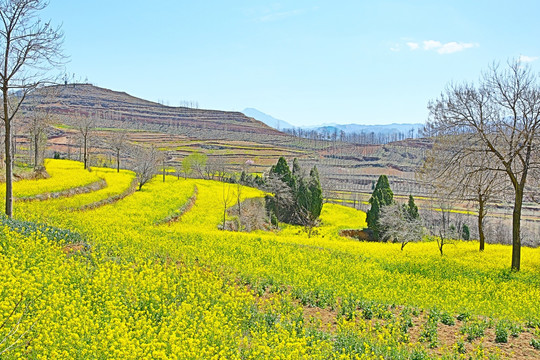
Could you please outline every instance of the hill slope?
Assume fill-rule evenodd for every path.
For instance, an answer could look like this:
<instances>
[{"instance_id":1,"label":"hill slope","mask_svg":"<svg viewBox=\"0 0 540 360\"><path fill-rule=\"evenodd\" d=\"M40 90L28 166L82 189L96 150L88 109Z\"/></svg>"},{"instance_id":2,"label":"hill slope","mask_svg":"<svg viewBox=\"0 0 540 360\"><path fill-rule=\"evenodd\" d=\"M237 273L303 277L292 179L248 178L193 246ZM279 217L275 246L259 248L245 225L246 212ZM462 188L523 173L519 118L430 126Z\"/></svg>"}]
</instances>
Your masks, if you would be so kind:
<instances>
[{"instance_id":1,"label":"hill slope","mask_svg":"<svg viewBox=\"0 0 540 360\"><path fill-rule=\"evenodd\" d=\"M184 107L171 107L132 96L124 92L119 92L86 84L69 84L46 87L28 97L26 108L37 102L57 114L64 114L97 115L102 120L119 121L142 125L153 125L174 127L201 128L214 130L237 131L260 134L277 135L282 133L262 123L239 112L197 109Z\"/></svg>"}]
</instances>

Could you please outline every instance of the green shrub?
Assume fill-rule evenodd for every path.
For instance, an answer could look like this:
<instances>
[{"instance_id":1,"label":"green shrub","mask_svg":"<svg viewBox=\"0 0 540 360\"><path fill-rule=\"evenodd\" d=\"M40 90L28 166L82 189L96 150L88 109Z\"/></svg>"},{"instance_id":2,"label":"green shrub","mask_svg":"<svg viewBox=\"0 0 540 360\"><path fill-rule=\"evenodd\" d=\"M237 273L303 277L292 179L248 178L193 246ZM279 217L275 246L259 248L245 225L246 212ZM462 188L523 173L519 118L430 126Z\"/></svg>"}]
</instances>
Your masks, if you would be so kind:
<instances>
[{"instance_id":1,"label":"green shrub","mask_svg":"<svg viewBox=\"0 0 540 360\"><path fill-rule=\"evenodd\" d=\"M523 333L523 329L521 325L522 324L510 322L509 327L510 334L511 336L517 338L522 331Z\"/></svg>"},{"instance_id":2,"label":"green shrub","mask_svg":"<svg viewBox=\"0 0 540 360\"><path fill-rule=\"evenodd\" d=\"M442 312L440 315L440 322L445 325L451 326L455 325L455 318L446 312Z\"/></svg>"},{"instance_id":3,"label":"green shrub","mask_svg":"<svg viewBox=\"0 0 540 360\"><path fill-rule=\"evenodd\" d=\"M437 326L440 315L436 309L433 309L429 312L427 321L422 328L420 335L420 340L429 343L429 348L434 348L438 346L438 339Z\"/></svg>"},{"instance_id":4,"label":"green shrub","mask_svg":"<svg viewBox=\"0 0 540 360\"><path fill-rule=\"evenodd\" d=\"M495 330L495 342L500 343L507 343L508 341L508 331L509 325L507 321L502 320L497 323Z\"/></svg>"},{"instance_id":5,"label":"green shrub","mask_svg":"<svg viewBox=\"0 0 540 360\"><path fill-rule=\"evenodd\" d=\"M465 321L469 319L470 318L470 314L467 312L462 312L464 313L461 313L457 316L457 320L461 321Z\"/></svg>"},{"instance_id":6,"label":"green shrub","mask_svg":"<svg viewBox=\"0 0 540 360\"><path fill-rule=\"evenodd\" d=\"M486 321L481 319L471 320L466 322L463 326L460 331L461 333L466 335L469 342L474 341L474 340L484 336L487 325L488 325Z\"/></svg>"},{"instance_id":7,"label":"green shrub","mask_svg":"<svg viewBox=\"0 0 540 360\"><path fill-rule=\"evenodd\" d=\"M459 338L454 346L454 349L457 354L465 354L466 352L465 341L464 343L463 338Z\"/></svg>"}]
</instances>

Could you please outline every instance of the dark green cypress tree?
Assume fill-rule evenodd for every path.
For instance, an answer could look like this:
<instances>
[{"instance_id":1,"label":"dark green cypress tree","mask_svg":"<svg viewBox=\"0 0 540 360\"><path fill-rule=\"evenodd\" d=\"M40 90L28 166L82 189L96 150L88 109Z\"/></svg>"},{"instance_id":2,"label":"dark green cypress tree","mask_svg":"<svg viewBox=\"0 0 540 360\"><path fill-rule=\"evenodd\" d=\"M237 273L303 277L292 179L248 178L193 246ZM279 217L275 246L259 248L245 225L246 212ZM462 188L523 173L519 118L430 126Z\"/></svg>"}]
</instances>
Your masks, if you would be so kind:
<instances>
[{"instance_id":1,"label":"dark green cypress tree","mask_svg":"<svg viewBox=\"0 0 540 360\"><path fill-rule=\"evenodd\" d=\"M367 222L368 228L372 230L376 238L379 239L380 233L379 223L380 211L381 207L389 205L393 203L393 193L391 189L386 175L381 175L378 180L369 202L371 206L370 210L367 212L367 216L366 220Z\"/></svg>"},{"instance_id":2,"label":"dark green cypress tree","mask_svg":"<svg viewBox=\"0 0 540 360\"><path fill-rule=\"evenodd\" d=\"M297 212L296 211L297 216L293 221L294 223L301 224L306 224L310 216L311 210L311 197L310 190L308 184L305 179L300 177L297 183L297 188L295 191L295 200Z\"/></svg>"},{"instance_id":3,"label":"dark green cypress tree","mask_svg":"<svg viewBox=\"0 0 540 360\"><path fill-rule=\"evenodd\" d=\"M376 197L372 196L369 201L369 202L371 206L366 215L366 221L369 229L373 231L375 236L378 236L378 222L380 211L380 206L379 199Z\"/></svg>"},{"instance_id":4,"label":"dark green cypress tree","mask_svg":"<svg viewBox=\"0 0 540 360\"><path fill-rule=\"evenodd\" d=\"M409 220L412 220L420 218L419 217L418 207L416 205L414 201L414 199L412 195L409 195L408 203L406 206L406 213Z\"/></svg>"},{"instance_id":5,"label":"dark green cypress tree","mask_svg":"<svg viewBox=\"0 0 540 360\"><path fill-rule=\"evenodd\" d=\"M295 158L293 159L292 174L293 176L297 177L297 178L301 176L301 172L302 172L299 162L297 158Z\"/></svg>"},{"instance_id":6,"label":"dark green cypress tree","mask_svg":"<svg viewBox=\"0 0 540 360\"><path fill-rule=\"evenodd\" d=\"M270 172L274 174L279 175L282 181L290 185L291 184L292 174L290 169L285 158L284 157L280 157L276 165L271 168Z\"/></svg>"},{"instance_id":7,"label":"dark green cypress tree","mask_svg":"<svg viewBox=\"0 0 540 360\"><path fill-rule=\"evenodd\" d=\"M318 171L315 165L310 172L310 183L309 188L311 199L311 216L315 219L319 217L322 210L323 204L322 188L320 182Z\"/></svg>"},{"instance_id":8,"label":"dark green cypress tree","mask_svg":"<svg viewBox=\"0 0 540 360\"><path fill-rule=\"evenodd\" d=\"M463 224L462 229L462 233L461 235L463 240L470 240L470 230L467 224Z\"/></svg>"},{"instance_id":9,"label":"dark green cypress tree","mask_svg":"<svg viewBox=\"0 0 540 360\"><path fill-rule=\"evenodd\" d=\"M245 171L243 170L240 177L240 180L239 180L241 184L247 183L246 182L247 179L246 178L247 176Z\"/></svg>"},{"instance_id":10,"label":"dark green cypress tree","mask_svg":"<svg viewBox=\"0 0 540 360\"><path fill-rule=\"evenodd\" d=\"M276 197L268 197L266 203L268 212L274 213L279 221L290 222L295 209L289 205L287 205L281 201L280 202L279 196L276 195ZM281 181L291 188L293 197L297 197L291 184L295 183L290 169L284 157L280 157L276 165L272 166L270 170L270 175L274 175L278 177Z\"/></svg>"}]
</instances>

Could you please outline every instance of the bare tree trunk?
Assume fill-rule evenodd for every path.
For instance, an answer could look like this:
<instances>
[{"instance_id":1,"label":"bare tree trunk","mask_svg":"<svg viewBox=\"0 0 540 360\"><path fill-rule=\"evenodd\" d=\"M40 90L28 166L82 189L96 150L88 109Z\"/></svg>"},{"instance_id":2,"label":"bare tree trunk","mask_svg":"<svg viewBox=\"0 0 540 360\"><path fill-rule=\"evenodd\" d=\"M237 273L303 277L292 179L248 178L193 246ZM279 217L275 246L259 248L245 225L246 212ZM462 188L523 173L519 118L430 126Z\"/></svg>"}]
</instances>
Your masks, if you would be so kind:
<instances>
[{"instance_id":1,"label":"bare tree trunk","mask_svg":"<svg viewBox=\"0 0 540 360\"><path fill-rule=\"evenodd\" d=\"M479 251L484 251L485 245L485 237L483 224L485 215L485 208L484 199L480 195L478 199L479 201L479 206L478 221L479 243Z\"/></svg>"},{"instance_id":2,"label":"bare tree trunk","mask_svg":"<svg viewBox=\"0 0 540 360\"><path fill-rule=\"evenodd\" d=\"M87 145L87 140L88 140L86 136L84 136L83 143L83 147L84 147L83 151L84 169L87 169L88 167L87 160L88 162L88 157L87 150L88 152Z\"/></svg>"},{"instance_id":3,"label":"bare tree trunk","mask_svg":"<svg viewBox=\"0 0 540 360\"><path fill-rule=\"evenodd\" d=\"M12 143L11 128L11 121L9 117L8 106L9 108L8 99L8 88L4 86L2 90L3 98L3 104L5 127L5 152L6 174L6 197L5 210L6 216L10 218L12 217L13 203L13 174L12 151L11 147Z\"/></svg>"},{"instance_id":4,"label":"bare tree trunk","mask_svg":"<svg viewBox=\"0 0 540 360\"><path fill-rule=\"evenodd\" d=\"M120 167L120 149L117 148L116 151L117 173L119 173Z\"/></svg>"},{"instance_id":5,"label":"bare tree trunk","mask_svg":"<svg viewBox=\"0 0 540 360\"><path fill-rule=\"evenodd\" d=\"M512 246L512 263L511 268L516 271L520 271L521 246L521 242L520 231L522 206L523 198L523 187L518 185L515 189L515 200L513 213Z\"/></svg>"},{"instance_id":6,"label":"bare tree trunk","mask_svg":"<svg viewBox=\"0 0 540 360\"><path fill-rule=\"evenodd\" d=\"M39 153L39 137L36 133L34 136L34 167L35 171L39 167L38 165L39 159L38 161Z\"/></svg>"},{"instance_id":7,"label":"bare tree trunk","mask_svg":"<svg viewBox=\"0 0 540 360\"><path fill-rule=\"evenodd\" d=\"M226 216L226 204L224 207L223 218L223 223L222 228L223 232L225 230Z\"/></svg>"}]
</instances>

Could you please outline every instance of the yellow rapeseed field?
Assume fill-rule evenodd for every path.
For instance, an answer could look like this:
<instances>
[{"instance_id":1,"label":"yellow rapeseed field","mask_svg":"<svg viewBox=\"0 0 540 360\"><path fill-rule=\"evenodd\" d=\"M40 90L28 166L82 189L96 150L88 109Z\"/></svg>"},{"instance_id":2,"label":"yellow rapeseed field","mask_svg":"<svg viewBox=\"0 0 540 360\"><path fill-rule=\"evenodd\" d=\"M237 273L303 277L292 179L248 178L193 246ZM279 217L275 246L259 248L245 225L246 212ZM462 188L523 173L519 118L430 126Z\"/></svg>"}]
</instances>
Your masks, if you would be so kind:
<instances>
[{"instance_id":1,"label":"yellow rapeseed field","mask_svg":"<svg viewBox=\"0 0 540 360\"><path fill-rule=\"evenodd\" d=\"M73 161L47 160L48 179L20 182L20 193L35 195L85 185L104 178L108 186L98 191L45 201L32 201L16 204L14 222L4 219L0 245L0 331L0 358L15 359L95 359L263 359L270 358L293 359L422 359L434 356L422 344L411 342L403 324L409 311L439 311L452 315L464 314L497 320L504 319L519 324L540 324L540 251L524 247L521 273L509 273L510 247L490 244L482 254L474 242L458 242L447 247L445 256L441 257L434 242L411 243L401 252L399 244L359 242L338 237L339 229L364 227L365 213L339 205L325 204L321 216L321 225L314 236L308 237L301 227L286 226L279 232L238 233L219 230L226 191L236 199L236 186L213 181L156 177L142 189L118 201L102 202L125 192L133 181L133 172L94 168L90 173ZM175 222L161 222L179 212L197 188L195 205ZM336 319L330 322L306 312L311 306L335 313ZM265 196L260 190L243 187L241 199ZM458 350L448 349L447 358L461 358ZM487 356L480 348L469 356L482 359ZM91 210L83 207L101 201L102 205Z\"/></svg>"}]
</instances>

